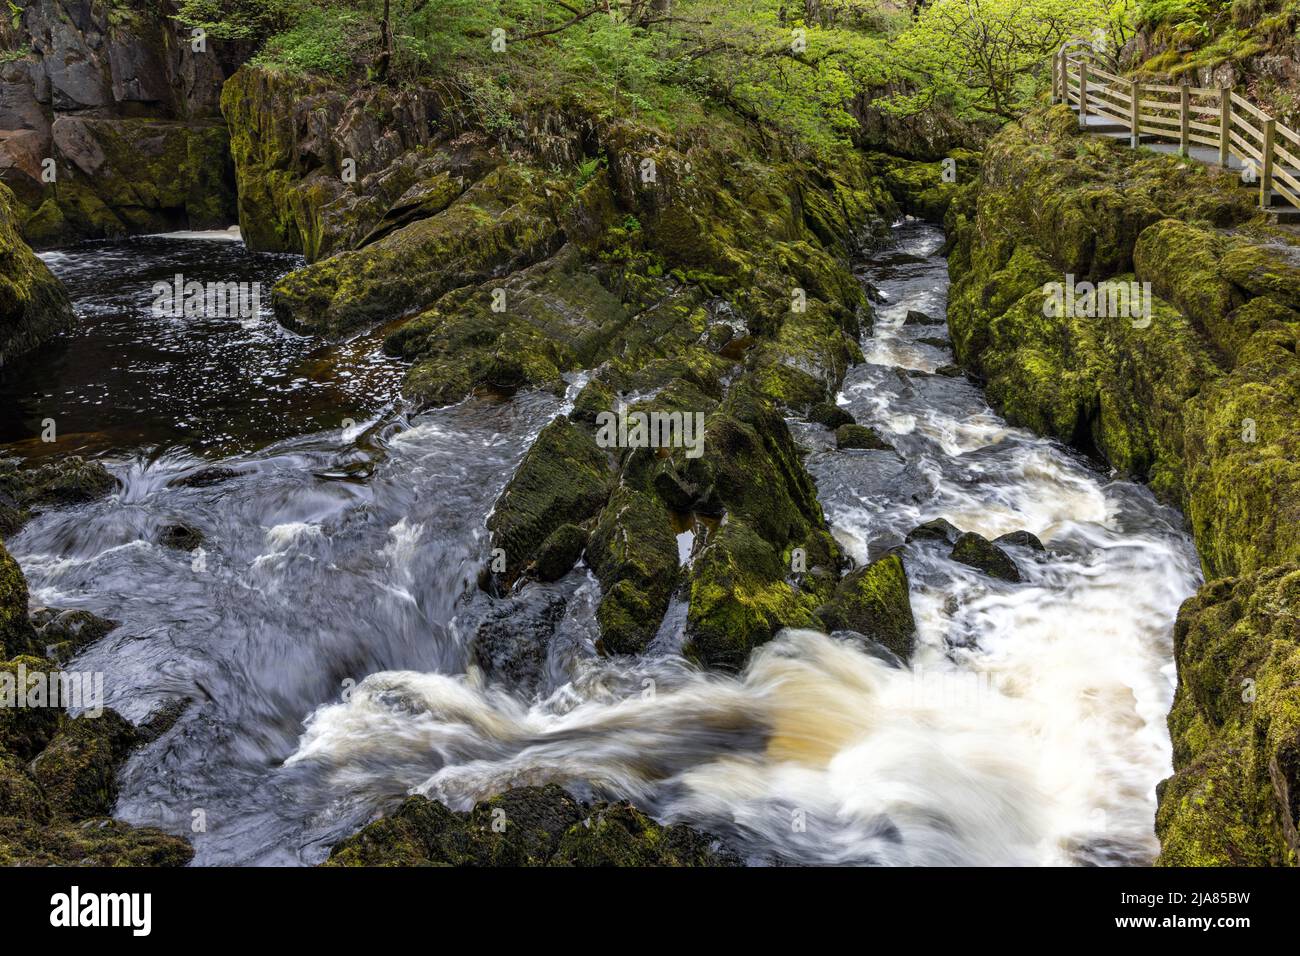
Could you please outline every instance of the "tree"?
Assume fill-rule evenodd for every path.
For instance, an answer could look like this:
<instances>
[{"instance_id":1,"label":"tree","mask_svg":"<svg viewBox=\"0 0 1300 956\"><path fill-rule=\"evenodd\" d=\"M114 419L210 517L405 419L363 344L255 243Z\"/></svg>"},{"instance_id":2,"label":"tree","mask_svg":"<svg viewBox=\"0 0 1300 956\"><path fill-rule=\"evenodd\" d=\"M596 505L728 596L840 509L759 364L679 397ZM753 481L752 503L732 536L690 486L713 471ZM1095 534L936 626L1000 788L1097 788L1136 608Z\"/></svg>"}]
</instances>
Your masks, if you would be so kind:
<instances>
[{"instance_id":1,"label":"tree","mask_svg":"<svg viewBox=\"0 0 1300 956\"><path fill-rule=\"evenodd\" d=\"M892 97L894 111L912 114L943 101L968 118L1014 119L1028 105L1053 53L1068 39L1093 36L1093 30L1112 30L1126 22L1123 3L1117 5L1103 0L938 0L917 11L914 22L897 39L893 49L897 74L908 79L908 90Z\"/></svg>"}]
</instances>

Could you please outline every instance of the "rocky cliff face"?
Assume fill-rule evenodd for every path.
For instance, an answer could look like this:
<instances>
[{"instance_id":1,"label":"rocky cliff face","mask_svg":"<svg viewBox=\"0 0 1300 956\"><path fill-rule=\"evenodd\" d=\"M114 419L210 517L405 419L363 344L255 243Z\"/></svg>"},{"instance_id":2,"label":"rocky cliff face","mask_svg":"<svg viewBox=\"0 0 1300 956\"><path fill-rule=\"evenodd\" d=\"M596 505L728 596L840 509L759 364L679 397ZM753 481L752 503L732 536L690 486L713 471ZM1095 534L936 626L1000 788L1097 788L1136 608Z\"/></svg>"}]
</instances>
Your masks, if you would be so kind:
<instances>
[{"instance_id":1,"label":"rocky cliff face","mask_svg":"<svg viewBox=\"0 0 1300 956\"><path fill-rule=\"evenodd\" d=\"M170 4L139 0L109 4L86 0L33 0L1 28L4 52L0 59L0 179L13 190L21 204L24 234L33 245L50 245L87 237L108 237L141 232L229 225L233 221L235 196L225 129L217 106L222 85L244 51L208 39L200 52L192 47L190 33L170 19Z\"/></svg>"},{"instance_id":2,"label":"rocky cliff face","mask_svg":"<svg viewBox=\"0 0 1300 956\"><path fill-rule=\"evenodd\" d=\"M1300 248L1292 234L1266 226L1234 177L1078 134L1075 116L1062 106L1009 126L988 146L981 179L964 190L947 214L952 242L950 327L958 359L988 382L988 395L1009 419L1097 455L1185 509L1210 583L1182 607L1174 636L1179 682L1170 721L1176 774L1162 785L1157 826L1166 865L1297 864L1300 777L1300 433L1295 428L1300 402ZM1045 308L1048 286L1071 279L1111 290L1149 282L1149 309L1099 315L1077 297L1074 309Z\"/></svg>"}]
</instances>

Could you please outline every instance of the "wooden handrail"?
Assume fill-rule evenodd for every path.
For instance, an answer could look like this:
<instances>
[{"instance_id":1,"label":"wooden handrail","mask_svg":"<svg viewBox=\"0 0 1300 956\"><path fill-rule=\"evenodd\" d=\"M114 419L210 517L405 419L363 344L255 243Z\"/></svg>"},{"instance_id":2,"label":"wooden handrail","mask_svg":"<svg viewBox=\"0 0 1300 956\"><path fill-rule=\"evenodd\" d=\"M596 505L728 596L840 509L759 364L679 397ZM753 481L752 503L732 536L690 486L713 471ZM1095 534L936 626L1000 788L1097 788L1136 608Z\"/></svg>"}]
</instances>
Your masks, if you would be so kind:
<instances>
[{"instance_id":1,"label":"wooden handrail","mask_svg":"<svg viewBox=\"0 0 1300 956\"><path fill-rule=\"evenodd\" d=\"M1286 127L1239 94L1228 89L1145 83L1111 74L1096 63L1096 54L1079 40L1064 44L1052 57L1052 100L1074 106L1082 117L1092 113L1128 126L1131 147L1136 148L1143 134L1177 142L1181 156L1189 156L1193 144L1217 149L1217 164L1226 170L1232 156L1255 168L1259 179L1259 204L1267 208L1274 192L1294 207L1300 208L1300 182L1290 170L1300 168L1300 134Z\"/></svg>"}]
</instances>

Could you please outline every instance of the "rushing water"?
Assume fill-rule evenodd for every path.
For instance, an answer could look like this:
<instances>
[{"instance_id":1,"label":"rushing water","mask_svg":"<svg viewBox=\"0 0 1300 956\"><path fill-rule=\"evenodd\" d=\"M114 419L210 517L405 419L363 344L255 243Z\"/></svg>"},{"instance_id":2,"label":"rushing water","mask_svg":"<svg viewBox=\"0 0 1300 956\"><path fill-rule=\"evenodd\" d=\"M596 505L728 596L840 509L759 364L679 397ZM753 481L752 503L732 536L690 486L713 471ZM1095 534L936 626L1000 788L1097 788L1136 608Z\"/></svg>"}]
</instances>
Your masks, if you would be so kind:
<instances>
[{"instance_id":1,"label":"rushing water","mask_svg":"<svg viewBox=\"0 0 1300 956\"><path fill-rule=\"evenodd\" d=\"M700 673L674 653L683 607L675 604L649 656L602 660L593 648L596 583L581 565L560 582L492 600L475 583L489 548L483 520L530 440L566 401L530 393L506 402L474 399L409 420L372 402L370 426L309 432L316 410L298 415L277 442L223 461L241 474L204 488L175 483L201 466L197 446L157 423L151 445L134 436L111 461L125 488L115 498L40 517L9 544L28 574L36 601L88 608L124 623L74 665L105 672L110 704L136 720L177 696L193 701L175 727L129 762L117 815L190 835L200 863L317 863L339 838L412 789L462 808L507 786L557 781L585 795L630 797L663 818L687 820L726 837L754 862L921 864L1147 863L1154 854L1154 786L1170 769L1165 717L1172 695L1171 624L1178 605L1197 585L1197 562L1180 518L1136 484L1111 480L1067 450L1003 423L968 380L930 373L952 358L942 345L917 341L942 335L942 326L903 325L909 308L942 317L947 278L937 230L911 222L899 226L895 243L862 267L886 298L862 363L847 379L839 401L896 443L895 451L836 452L826 430L793 422L838 539L858 561L902 545L920 632L913 664L905 669L853 641L791 631L763 647L739 677ZM939 516L989 537L1022 528L1042 537L1048 554L1012 549L1025 581L1007 585L949 560L940 542L902 543L915 524ZM489 683L470 661L470 639L484 625L521 635L551 635L538 674L523 687ZM241 351L238 393L255 398L257 380L291 376L311 344ZM162 526L182 518L205 533L203 553L184 554L151 544ZM328 357L342 380L385 368L366 341ZM200 362L208 330L180 349ZM141 265L153 270L169 253L149 246ZM114 245L109 251L129 270L134 252ZM207 830L189 832L199 809Z\"/></svg>"}]
</instances>

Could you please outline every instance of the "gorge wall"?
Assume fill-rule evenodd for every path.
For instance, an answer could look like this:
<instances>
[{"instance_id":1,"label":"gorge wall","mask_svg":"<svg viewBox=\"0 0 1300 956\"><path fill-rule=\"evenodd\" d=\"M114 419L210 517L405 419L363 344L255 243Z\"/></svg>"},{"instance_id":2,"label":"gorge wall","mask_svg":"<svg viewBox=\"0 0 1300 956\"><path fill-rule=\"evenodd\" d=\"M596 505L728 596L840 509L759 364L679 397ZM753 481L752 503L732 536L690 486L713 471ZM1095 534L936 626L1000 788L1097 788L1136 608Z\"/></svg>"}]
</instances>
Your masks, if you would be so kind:
<instances>
[{"instance_id":1,"label":"gorge wall","mask_svg":"<svg viewBox=\"0 0 1300 956\"><path fill-rule=\"evenodd\" d=\"M23 233L32 245L47 246L76 240L188 228L226 227L235 221L235 192L226 131L218 106L221 85L247 50L205 38L202 52L193 50L191 32L170 19L171 4L149 0L109 3L92 0L33 0L0 21L0 180L16 194Z\"/></svg>"},{"instance_id":2,"label":"gorge wall","mask_svg":"<svg viewBox=\"0 0 1300 956\"><path fill-rule=\"evenodd\" d=\"M1300 405L1300 247L1293 234L1266 225L1235 177L1079 134L1074 114L1060 106L1006 127L987 148L980 180L964 188L948 212L954 284L949 319L958 360L987 381L989 399L1012 421L1059 438L1104 459L1118 472L1148 482L1158 495L1183 509L1193 530L1208 583L1182 608L1174 634L1179 687L1169 720L1176 772L1161 788L1157 827L1164 863L1174 865L1295 865L1300 846L1300 433L1295 426ZM1145 317L1094 317L1085 309L1050 316L1044 289L1069 277L1080 283L1151 283L1151 308Z\"/></svg>"}]
</instances>

